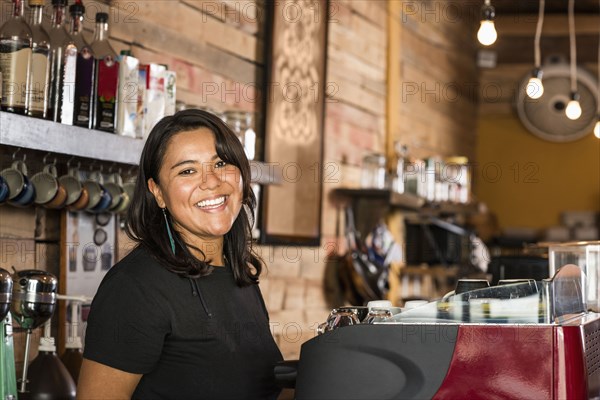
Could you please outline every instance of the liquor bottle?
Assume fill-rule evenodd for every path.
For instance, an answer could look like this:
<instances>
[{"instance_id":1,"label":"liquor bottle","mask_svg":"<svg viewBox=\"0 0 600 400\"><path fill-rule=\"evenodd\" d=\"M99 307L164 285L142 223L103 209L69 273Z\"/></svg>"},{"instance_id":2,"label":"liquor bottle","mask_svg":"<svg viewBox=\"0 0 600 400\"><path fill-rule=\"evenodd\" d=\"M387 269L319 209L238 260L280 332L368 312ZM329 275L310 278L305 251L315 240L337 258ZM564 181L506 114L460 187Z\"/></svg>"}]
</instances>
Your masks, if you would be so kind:
<instances>
[{"instance_id":1,"label":"liquor bottle","mask_svg":"<svg viewBox=\"0 0 600 400\"><path fill-rule=\"evenodd\" d=\"M82 34L83 24L83 19L85 12L85 8L80 0L76 0L76 2L69 7L71 18L70 34L74 42L77 49L76 74L74 92L73 124L77 126L91 128L92 116L92 103L94 84L94 70L95 64L92 50L89 44Z\"/></svg>"},{"instance_id":2,"label":"liquor bottle","mask_svg":"<svg viewBox=\"0 0 600 400\"><path fill-rule=\"evenodd\" d=\"M50 89L48 111L48 118L56 122L62 122L61 119L63 96L67 99L72 98L73 94L64 96L64 92L70 90L69 86L65 87L65 76L70 76L74 74L76 52L73 41L66 29L66 12L67 0L52 0L53 9L52 22L52 27L49 33L51 53L50 62ZM70 69L65 70L66 66ZM64 121L68 124L70 122Z\"/></svg>"},{"instance_id":3,"label":"liquor bottle","mask_svg":"<svg viewBox=\"0 0 600 400\"><path fill-rule=\"evenodd\" d=\"M13 0L13 10L11 18L3 24L0 30L0 70L2 70L2 93L1 110L22 114L26 114L28 110L27 88L31 66L32 50L32 34L31 29L23 17L24 11L24 0Z\"/></svg>"},{"instance_id":4,"label":"liquor bottle","mask_svg":"<svg viewBox=\"0 0 600 400\"><path fill-rule=\"evenodd\" d=\"M108 14L100 12L96 14L96 27L93 41L91 46L94 54L95 64L95 82L93 116L93 128L111 133L115 133L116 121L116 115L119 66L116 53L108 41Z\"/></svg>"},{"instance_id":5,"label":"liquor bottle","mask_svg":"<svg viewBox=\"0 0 600 400\"><path fill-rule=\"evenodd\" d=\"M49 86L50 42L49 36L42 26L43 10L45 0L29 0L29 5L31 9L30 21L30 25L32 32L32 59L30 76L28 88L28 100L29 102L28 115L33 117L42 118L46 118L48 103L48 90Z\"/></svg>"},{"instance_id":6,"label":"liquor bottle","mask_svg":"<svg viewBox=\"0 0 600 400\"><path fill-rule=\"evenodd\" d=\"M40 343L37 357L30 363L27 377L28 383L27 387L28 391L24 393L19 393L19 399L58 399L75 400L76 394L76 386L69 372L56 353L56 347L54 338L50 334L50 319L44 324L44 336L40 338Z\"/></svg>"},{"instance_id":7,"label":"liquor bottle","mask_svg":"<svg viewBox=\"0 0 600 400\"><path fill-rule=\"evenodd\" d=\"M119 59L119 74L118 83L116 133L123 136L136 137L136 129L138 122L138 111L139 83L139 60L131 55L131 50L122 50Z\"/></svg>"}]
</instances>

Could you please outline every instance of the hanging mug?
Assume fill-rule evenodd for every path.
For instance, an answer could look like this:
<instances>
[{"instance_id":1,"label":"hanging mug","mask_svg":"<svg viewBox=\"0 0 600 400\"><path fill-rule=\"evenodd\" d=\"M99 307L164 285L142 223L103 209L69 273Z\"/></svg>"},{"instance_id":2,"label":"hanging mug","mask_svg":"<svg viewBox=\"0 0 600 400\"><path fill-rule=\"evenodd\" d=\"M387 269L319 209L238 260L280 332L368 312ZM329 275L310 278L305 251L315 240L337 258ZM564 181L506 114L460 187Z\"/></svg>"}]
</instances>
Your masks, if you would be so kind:
<instances>
[{"instance_id":1,"label":"hanging mug","mask_svg":"<svg viewBox=\"0 0 600 400\"><path fill-rule=\"evenodd\" d=\"M108 211L114 212L118 209L120 204L123 202L125 197L127 196L123 188L122 178L119 173L113 173L110 177L108 181L104 185L105 189L109 192L112 198L111 204L108 208Z\"/></svg>"},{"instance_id":2,"label":"hanging mug","mask_svg":"<svg viewBox=\"0 0 600 400\"><path fill-rule=\"evenodd\" d=\"M125 192L128 196L130 201L133 199L136 183L136 177L132 177L128 179L126 183L124 183L123 188Z\"/></svg>"},{"instance_id":3,"label":"hanging mug","mask_svg":"<svg viewBox=\"0 0 600 400\"><path fill-rule=\"evenodd\" d=\"M119 214L126 212L129 207L131 200L127 192L124 191L121 195L121 200L117 207L116 208L111 210L113 212Z\"/></svg>"},{"instance_id":4,"label":"hanging mug","mask_svg":"<svg viewBox=\"0 0 600 400\"><path fill-rule=\"evenodd\" d=\"M54 175L49 171L51 166L52 165L45 165L43 170L35 174L30 178L36 192L34 202L35 204L40 205L47 203L55 197L58 191L58 183L55 177L56 171L54 166Z\"/></svg>"},{"instance_id":5,"label":"hanging mug","mask_svg":"<svg viewBox=\"0 0 600 400\"><path fill-rule=\"evenodd\" d=\"M42 171L34 175L31 180L36 190L35 203L50 208L54 209L63 207L67 198L67 193L65 188L58 182L57 175L57 170L55 164L46 164Z\"/></svg>"},{"instance_id":6,"label":"hanging mug","mask_svg":"<svg viewBox=\"0 0 600 400\"><path fill-rule=\"evenodd\" d=\"M107 211L112 202L112 197L111 195L102 184L103 180L102 174L98 171L90 173L90 177L84 182L84 186L87 190L89 195L89 202L86 210L94 213Z\"/></svg>"},{"instance_id":7,"label":"hanging mug","mask_svg":"<svg viewBox=\"0 0 600 400\"><path fill-rule=\"evenodd\" d=\"M8 184L5 179L1 176L0 177L0 204L2 204L8 199L9 193L9 189Z\"/></svg>"},{"instance_id":8,"label":"hanging mug","mask_svg":"<svg viewBox=\"0 0 600 400\"><path fill-rule=\"evenodd\" d=\"M27 176L27 167L24 161L18 160L13 162L12 166L0 172L0 175L3 177L7 184L9 189L9 193L8 198L9 204L22 207L26 207L34 203L35 195L35 188Z\"/></svg>"},{"instance_id":9,"label":"hanging mug","mask_svg":"<svg viewBox=\"0 0 600 400\"><path fill-rule=\"evenodd\" d=\"M65 205L70 208L81 198L83 190L81 181L79 179L79 173L78 169L73 167L68 167L68 173L58 178L59 183L66 189L67 197ZM83 208L85 208L86 204Z\"/></svg>"}]
</instances>

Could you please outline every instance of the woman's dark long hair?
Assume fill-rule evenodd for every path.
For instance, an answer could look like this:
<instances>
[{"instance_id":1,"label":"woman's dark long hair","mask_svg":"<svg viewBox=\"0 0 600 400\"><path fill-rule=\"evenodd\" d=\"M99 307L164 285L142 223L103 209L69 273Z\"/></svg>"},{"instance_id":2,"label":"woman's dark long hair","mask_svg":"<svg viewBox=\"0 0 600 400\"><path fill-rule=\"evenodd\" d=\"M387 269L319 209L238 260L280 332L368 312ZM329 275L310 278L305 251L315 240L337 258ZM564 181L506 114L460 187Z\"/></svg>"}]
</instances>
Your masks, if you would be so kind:
<instances>
[{"instance_id":1,"label":"woman's dark long hair","mask_svg":"<svg viewBox=\"0 0 600 400\"><path fill-rule=\"evenodd\" d=\"M256 204L256 199L250 185L250 166L242 145L230 128L219 117L204 111L191 109L178 112L172 116L165 117L155 125L148 137L142 152L134 194L127 215L126 231L129 237L148 250L167 270L187 278L194 278L209 275L214 267L209 266L210 261L202 251L188 243L174 230L170 229L174 237L176 250L173 254L163 213L149 189L147 183L150 178L160 185L159 172L163 164L166 150L172 137L179 133L207 127L215 136L216 154L224 161L239 168L243 182L242 197L243 206L231 229L224 237L224 255L233 271L236 282L240 286L256 283L262 270L262 261L252 249L251 222ZM188 247L192 247L205 256L202 261L191 254Z\"/></svg>"}]
</instances>

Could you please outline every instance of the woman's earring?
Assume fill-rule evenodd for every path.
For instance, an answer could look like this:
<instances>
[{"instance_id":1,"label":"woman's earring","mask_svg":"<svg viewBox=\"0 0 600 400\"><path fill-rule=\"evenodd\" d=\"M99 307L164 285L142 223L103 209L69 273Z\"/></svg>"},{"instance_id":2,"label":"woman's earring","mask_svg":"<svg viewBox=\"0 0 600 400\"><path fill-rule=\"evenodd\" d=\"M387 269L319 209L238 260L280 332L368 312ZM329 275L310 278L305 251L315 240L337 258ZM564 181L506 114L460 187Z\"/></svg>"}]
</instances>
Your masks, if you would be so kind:
<instances>
[{"instance_id":1,"label":"woman's earring","mask_svg":"<svg viewBox=\"0 0 600 400\"><path fill-rule=\"evenodd\" d=\"M165 220L165 223L171 247L173 254L177 253L176 252L174 239L170 228L168 219L166 211L166 208L162 208L163 215Z\"/></svg>"},{"instance_id":2,"label":"woman's earring","mask_svg":"<svg viewBox=\"0 0 600 400\"><path fill-rule=\"evenodd\" d=\"M250 227L253 227L254 225L254 214L253 214L251 209L247 204L243 204L243 208L246 214Z\"/></svg>"}]
</instances>

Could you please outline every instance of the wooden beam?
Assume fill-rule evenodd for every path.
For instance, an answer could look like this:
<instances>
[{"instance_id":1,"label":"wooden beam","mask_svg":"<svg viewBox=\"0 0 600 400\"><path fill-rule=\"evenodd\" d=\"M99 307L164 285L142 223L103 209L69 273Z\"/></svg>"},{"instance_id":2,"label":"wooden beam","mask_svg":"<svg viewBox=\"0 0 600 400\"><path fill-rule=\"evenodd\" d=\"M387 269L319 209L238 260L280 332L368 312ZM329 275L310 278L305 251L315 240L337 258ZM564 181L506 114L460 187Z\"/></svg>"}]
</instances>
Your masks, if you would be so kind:
<instances>
[{"instance_id":1,"label":"wooden beam","mask_svg":"<svg viewBox=\"0 0 600 400\"><path fill-rule=\"evenodd\" d=\"M534 36L507 36L499 31L499 37L497 42L490 49L497 52L498 56L497 60L498 64L504 64L527 63L533 64L534 60ZM577 35L577 63L593 63L597 62L598 56L598 34ZM543 37L540 44L541 48L542 62L545 57L551 55L562 54L568 61L569 57L569 40L568 36L554 36L550 37Z\"/></svg>"},{"instance_id":2,"label":"wooden beam","mask_svg":"<svg viewBox=\"0 0 600 400\"><path fill-rule=\"evenodd\" d=\"M498 14L495 19L495 23L499 36L503 35L508 36L529 36L533 37L535 34L538 16L537 14L517 14L507 15ZM568 36L569 34L566 11L565 9L565 15L545 15L542 36L544 38L554 36ZM576 35L584 35L597 34L600 30L600 17L597 15L576 15L575 19Z\"/></svg>"},{"instance_id":3,"label":"wooden beam","mask_svg":"<svg viewBox=\"0 0 600 400\"><path fill-rule=\"evenodd\" d=\"M386 155L388 160L392 160L396 157L394 149L394 141L400 133L396 131L396 127L400 126L400 109L402 105L401 92L396 89L400 87L402 81L401 60L402 26L401 27L402 2L398 0L391 0L388 4L388 26L387 85L388 91L387 95L386 130Z\"/></svg>"}]
</instances>

